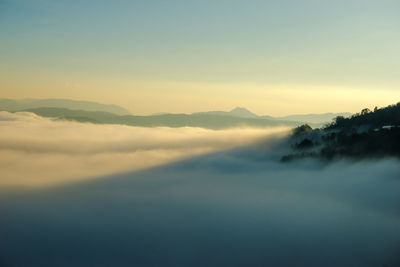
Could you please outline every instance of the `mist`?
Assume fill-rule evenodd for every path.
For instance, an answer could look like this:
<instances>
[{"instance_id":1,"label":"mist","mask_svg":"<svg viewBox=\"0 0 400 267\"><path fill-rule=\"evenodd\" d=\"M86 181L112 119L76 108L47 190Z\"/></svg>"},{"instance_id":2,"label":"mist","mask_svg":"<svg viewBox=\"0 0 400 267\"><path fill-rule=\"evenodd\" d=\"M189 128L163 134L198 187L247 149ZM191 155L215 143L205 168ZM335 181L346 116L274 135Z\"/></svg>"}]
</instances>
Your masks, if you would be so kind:
<instances>
[{"instance_id":1,"label":"mist","mask_svg":"<svg viewBox=\"0 0 400 267\"><path fill-rule=\"evenodd\" d=\"M400 165L397 159L387 159L376 161L338 161L331 163L315 160L304 160L288 163L279 163L279 157L284 146L282 139L272 138L258 143L201 155L145 170L106 176L73 184L33 190L9 191L0 197L1 224L0 231L0 256L3 266L272 266L400 266Z\"/></svg>"},{"instance_id":2,"label":"mist","mask_svg":"<svg viewBox=\"0 0 400 267\"><path fill-rule=\"evenodd\" d=\"M176 128L160 127L149 128L118 125L101 125L89 123L81 123L63 120L44 118L28 112L11 113L7 112L0 112L0 186L6 187L25 186L31 187L50 186L65 183L70 183L105 175L144 169L203 154L245 145L287 134L288 129L283 127L269 128L240 128L221 130L213 130L189 127Z\"/></svg>"}]
</instances>

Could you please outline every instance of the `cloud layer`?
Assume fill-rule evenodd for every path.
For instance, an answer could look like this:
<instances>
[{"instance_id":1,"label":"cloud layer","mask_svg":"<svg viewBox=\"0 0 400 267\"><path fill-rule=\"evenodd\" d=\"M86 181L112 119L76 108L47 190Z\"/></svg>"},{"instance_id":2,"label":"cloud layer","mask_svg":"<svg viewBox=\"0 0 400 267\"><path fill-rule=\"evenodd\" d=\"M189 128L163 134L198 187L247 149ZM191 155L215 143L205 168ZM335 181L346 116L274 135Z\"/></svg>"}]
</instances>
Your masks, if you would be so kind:
<instances>
[{"instance_id":1,"label":"cloud layer","mask_svg":"<svg viewBox=\"0 0 400 267\"><path fill-rule=\"evenodd\" d=\"M74 180L78 183L43 188L3 190L0 195L0 266L7 266L211 266L338 267L356 267L400 266L400 165L397 159L384 159L377 161L340 161L327 164L321 161L305 160L289 163L280 163L279 158L282 153L281 139L272 139L280 130L254 129L240 129L217 131L189 128L174 129L162 128L151 129L119 126L84 124L44 119L30 114L2 114L1 119L1 162L7 162L1 169L2 183L32 185L51 184ZM113 173L100 179L84 180L84 176ZM176 162L140 171L138 169L171 161ZM3 178L7 172L17 180L9 182ZM130 169L135 171L120 174L114 173ZM199 154L217 150L223 150L213 153Z\"/></svg>"},{"instance_id":2,"label":"cloud layer","mask_svg":"<svg viewBox=\"0 0 400 267\"><path fill-rule=\"evenodd\" d=\"M338 162L327 165L317 161L302 161L286 164L280 163L275 158L275 149L256 146L249 146L202 156L139 172L122 174L44 190L13 192L0 196L0 209L2 217L0 231L0 259L11 266L166 266L239 266L310 267L399 266L400 236L400 163L394 159L360 162Z\"/></svg>"},{"instance_id":3,"label":"cloud layer","mask_svg":"<svg viewBox=\"0 0 400 267\"><path fill-rule=\"evenodd\" d=\"M258 129L242 128L216 131L199 128L168 128L164 127L154 128L134 127L119 125L98 125L87 123L81 123L43 118L31 113L16 113L0 112L0 185L23 185L32 186L49 185L120 172L137 170L167 163L192 156L240 146L264 140L278 134L284 134L285 128Z\"/></svg>"}]
</instances>

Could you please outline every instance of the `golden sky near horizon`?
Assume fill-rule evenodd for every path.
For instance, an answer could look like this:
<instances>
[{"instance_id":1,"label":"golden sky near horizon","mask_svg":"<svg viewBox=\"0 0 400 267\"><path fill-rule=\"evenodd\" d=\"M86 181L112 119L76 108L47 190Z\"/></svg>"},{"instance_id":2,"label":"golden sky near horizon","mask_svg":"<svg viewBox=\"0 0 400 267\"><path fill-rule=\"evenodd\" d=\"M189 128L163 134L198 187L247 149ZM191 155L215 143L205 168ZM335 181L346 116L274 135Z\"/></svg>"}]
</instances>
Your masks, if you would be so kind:
<instances>
[{"instance_id":1,"label":"golden sky near horizon","mask_svg":"<svg viewBox=\"0 0 400 267\"><path fill-rule=\"evenodd\" d=\"M7 98L69 98L77 100L88 100L108 104L117 104L138 115L145 115L159 112L186 113L214 110L230 110L237 106L245 107L260 115L282 116L290 114L337 112L350 112L355 113L366 107L371 109L376 106L381 107L396 103L400 100L398 89L385 89L387 90L368 88L334 88L318 86L310 86L304 88L286 85L277 85L273 86L260 84L251 84L195 83L163 81L156 82L148 81L97 81L84 84L60 84L56 83L48 85L30 83L30 86L22 84L0 84L4 89L1 96ZM110 92L109 87L118 87ZM64 88L61 92L53 88ZM138 90L130 90L135 87Z\"/></svg>"},{"instance_id":2,"label":"golden sky near horizon","mask_svg":"<svg viewBox=\"0 0 400 267\"><path fill-rule=\"evenodd\" d=\"M123 106L134 114L143 115L160 112L185 113L213 110L230 110L237 106L245 107L258 114L277 116L299 113L357 112L364 108L382 107L400 101L400 34L399 3L391 0L377 1L295 1L287 0L278 2L272 1L191 1L183 2L172 0L168 4L155 1L110 2L106 1L48 1L7 0L0 3L0 98L64 98L93 101Z\"/></svg>"}]
</instances>

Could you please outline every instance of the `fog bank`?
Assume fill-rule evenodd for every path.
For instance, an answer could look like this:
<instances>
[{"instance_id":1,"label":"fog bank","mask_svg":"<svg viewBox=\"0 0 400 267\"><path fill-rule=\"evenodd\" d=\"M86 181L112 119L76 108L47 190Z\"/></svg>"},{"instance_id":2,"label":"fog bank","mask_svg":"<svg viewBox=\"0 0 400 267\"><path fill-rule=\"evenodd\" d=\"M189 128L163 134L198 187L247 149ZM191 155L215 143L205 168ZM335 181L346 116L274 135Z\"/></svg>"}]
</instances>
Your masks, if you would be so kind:
<instances>
[{"instance_id":1,"label":"fog bank","mask_svg":"<svg viewBox=\"0 0 400 267\"><path fill-rule=\"evenodd\" d=\"M344 161L328 164L316 161L301 161L285 164L279 163L276 148L267 146L249 146L233 150L210 154L144 171L111 176L68 186L47 189L9 193L0 197L1 226L0 231L0 258L5 266L227 266L321 267L354 266L367 267L400 266L400 165L398 160L390 159L374 161L348 162Z\"/></svg>"},{"instance_id":2,"label":"fog bank","mask_svg":"<svg viewBox=\"0 0 400 267\"><path fill-rule=\"evenodd\" d=\"M17 114L1 113L1 183L32 185L59 184L58 186L10 189L0 188L0 266L38 266L42 267L63 266L219 266L376 267L400 265L400 163L398 159L383 159L375 161L338 161L329 163L315 160L301 160L283 164L278 160L285 153L282 138L274 138L285 133L284 129L236 129L216 131L193 128L144 128L108 125L95 125L45 119L29 114ZM95 179L83 179L91 175L101 175L112 173ZM164 164L144 170L138 170L152 165ZM76 182L62 184L66 180ZM122 174L116 172L133 170Z\"/></svg>"},{"instance_id":3,"label":"fog bank","mask_svg":"<svg viewBox=\"0 0 400 267\"><path fill-rule=\"evenodd\" d=\"M22 112L16 113L0 112L0 186L41 186L82 180L87 178L147 168L202 154L249 144L287 133L287 128L241 128L215 131L206 129L185 127L181 128L172 128L160 127L154 128L134 127L119 125L100 125L59 120L40 117L32 113Z\"/></svg>"}]
</instances>

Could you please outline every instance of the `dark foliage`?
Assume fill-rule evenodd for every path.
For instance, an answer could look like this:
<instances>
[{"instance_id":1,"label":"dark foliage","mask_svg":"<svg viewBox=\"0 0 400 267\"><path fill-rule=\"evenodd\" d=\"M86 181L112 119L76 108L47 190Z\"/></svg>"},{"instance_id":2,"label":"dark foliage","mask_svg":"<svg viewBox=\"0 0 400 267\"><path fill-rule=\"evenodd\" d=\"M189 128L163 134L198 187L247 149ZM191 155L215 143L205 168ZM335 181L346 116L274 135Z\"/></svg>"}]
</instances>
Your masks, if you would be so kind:
<instances>
[{"instance_id":1,"label":"dark foliage","mask_svg":"<svg viewBox=\"0 0 400 267\"><path fill-rule=\"evenodd\" d=\"M314 145L312 141L310 139L307 138L303 139L300 143L296 143L295 147L298 149L306 149L310 148Z\"/></svg>"},{"instance_id":2,"label":"dark foliage","mask_svg":"<svg viewBox=\"0 0 400 267\"><path fill-rule=\"evenodd\" d=\"M325 126L325 129L348 129L353 127L357 127L363 125L368 125L373 128L379 128L386 125L400 125L400 102L398 103L384 108L378 109L376 107L372 113L369 109L363 109L361 112L354 115L349 118L345 118L340 116L335 118L332 123Z\"/></svg>"},{"instance_id":3,"label":"dark foliage","mask_svg":"<svg viewBox=\"0 0 400 267\"><path fill-rule=\"evenodd\" d=\"M292 139L294 143L292 146L293 153L282 157L281 161L285 162L297 159L314 157L329 160L341 158L343 157L356 159L363 158L400 157L400 103L379 109L375 108L373 112L368 109L364 109L359 113L349 118L345 118L341 116L335 118L331 124L327 125L322 130L310 130L303 125L294 129ZM312 140L314 138L318 139L319 141Z\"/></svg>"},{"instance_id":4,"label":"dark foliage","mask_svg":"<svg viewBox=\"0 0 400 267\"><path fill-rule=\"evenodd\" d=\"M312 129L308 124L304 124L302 125L297 127L293 129L292 133L294 134L292 135L300 135L305 134L313 130Z\"/></svg>"}]
</instances>

